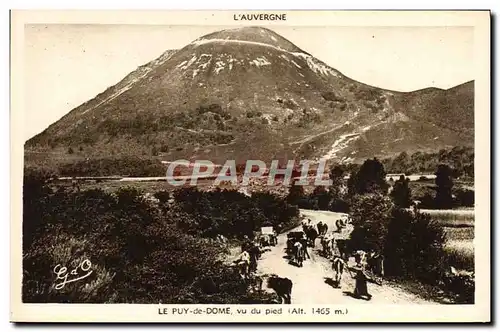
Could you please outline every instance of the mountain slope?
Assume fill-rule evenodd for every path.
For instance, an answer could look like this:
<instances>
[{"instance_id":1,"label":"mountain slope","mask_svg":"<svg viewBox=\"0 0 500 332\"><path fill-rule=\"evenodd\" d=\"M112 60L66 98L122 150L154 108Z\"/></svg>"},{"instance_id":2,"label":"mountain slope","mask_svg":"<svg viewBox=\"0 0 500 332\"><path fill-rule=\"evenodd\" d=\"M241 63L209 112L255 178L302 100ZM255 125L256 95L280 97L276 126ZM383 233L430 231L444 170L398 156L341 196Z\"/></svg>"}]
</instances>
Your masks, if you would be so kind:
<instances>
[{"instance_id":1,"label":"mountain slope","mask_svg":"<svg viewBox=\"0 0 500 332\"><path fill-rule=\"evenodd\" d=\"M60 120L26 143L26 153L45 152L66 156L69 149L73 150L72 159L130 156L152 157L167 160L178 159L209 159L218 163L228 159L244 160L253 159L331 158L340 161L354 161L373 156L386 156L410 149L433 150L448 146L473 144L473 81L449 90L429 89L408 93L396 92L372 87L355 81L330 67L271 30L257 27L246 27L221 31L201 37L179 50L166 52L159 58L137 69L116 85L95 98L73 110Z\"/></svg>"}]
</instances>

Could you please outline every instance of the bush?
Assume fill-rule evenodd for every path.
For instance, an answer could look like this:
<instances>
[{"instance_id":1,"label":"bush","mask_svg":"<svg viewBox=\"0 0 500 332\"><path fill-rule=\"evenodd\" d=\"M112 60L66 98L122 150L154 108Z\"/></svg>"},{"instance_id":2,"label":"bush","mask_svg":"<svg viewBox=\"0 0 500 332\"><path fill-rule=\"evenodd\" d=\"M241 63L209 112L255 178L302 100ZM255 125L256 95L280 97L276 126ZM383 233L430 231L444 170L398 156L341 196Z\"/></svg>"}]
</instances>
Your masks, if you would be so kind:
<instances>
[{"instance_id":1,"label":"bush","mask_svg":"<svg viewBox=\"0 0 500 332\"><path fill-rule=\"evenodd\" d=\"M474 273L468 273L463 271L459 271L458 273L453 274L448 272L444 277L441 283L443 288L448 291L452 292L455 296L456 303L461 304L474 304L475 300L475 282Z\"/></svg>"},{"instance_id":2,"label":"bush","mask_svg":"<svg viewBox=\"0 0 500 332\"><path fill-rule=\"evenodd\" d=\"M454 206L459 207L474 207L475 192L472 190L460 188L455 190L454 191Z\"/></svg>"},{"instance_id":3,"label":"bush","mask_svg":"<svg viewBox=\"0 0 500 332\"><path fill-rule=\"evenodd\" d=\"M385 246L384 247L386 275L414 278L428 283L435 284L437 280L441 279L443 275L444 259L445 255L444 250L445 237L444 228L440 225L427 214L418 212L414 213L403 209L394 209L391 214Z\"/></svg>"},{"instance_id":4,"label":"bush","mask_svg":"<svg viewBox=\"0 0 500 332\"><path fill-rule=\"evenodd\" d=\"M86 303L104 303L113 297L112 282L115 275L99 264L91 264L91 274L80 282L69 283L59 290L55 288L63 282L64 275L68 275L68 280L73 279L69 272L78 267L86 259L91 259L93 250L91 242L83 237L76 237L63 233L55 236L45 236L34 244L23 259L23 302L42 302L63 303L67 302ZM60 273L61 279L57 280L53 270L63 272L62 267L67 267L67 273ZM80 270L79 277L88 273Z\"/></svg>"},{"instance_id":5,"label":"bush","mask_svg":"<svg viewBox=\"0 0 500 332\"><path fill-rule=\"evenodd\" d=\"M199 236L200 231L188 233L182 227L193 224L208 235L225 232L239 236L240 229L251 231L268 220L275 225L286 224L298 215L298 210L271 196L263 196L255 200L235 192L200 193L194 190L178 191L175 196L179 201L172 210L159 208L169 197L168 193L160 192L155 195L160 204L154 204L153 200L134 188L122 188L112 195L100 190L89 190L76 193L50 189L43 177L26 174L24 187L23 256L23 302L95 303L260 303L270 300L264 296L248 294L248 286L228 267L222 263L226 250L214 242ZM87 278L68 284L62 289L55 289L53 268L58 264L68 267L69 272L84 259L90 260L93 272ZM203 210L205 216L199 216Z\"/></svg>"},{"instance_id":6,"label":"bush","mask_svg":"<svg viewBox=\"0 0 500 332\"><path fill-rule=\"evenodd\" d=\"M178 226L189 234L197 234L208 237L214 237L217 233L228 237L242 238L246 235L253 238L253 232L259 230L264 223L270 223L275 227L283 227L294 222L299 213L297 207L293 207L282 199L268 193L258 193L250 197L234 190L222 190L218 189L212 192L201 192L193 188L177 189L173 195L180 208L177 213L188 213L190 217L186 219Z\"/></svg>"},{"instance_id":7,"label":"bush","mask_svg":"<svg viewBox=\"0 0 500 332\"><path fill-rule=\"evenodd\" d=\"M332 91L327 91L329 92L324 92L321 94L324 99L328 101L341 102L345 101L344 100L343 98L339 97Z\"/></svg>"}]
</instances>

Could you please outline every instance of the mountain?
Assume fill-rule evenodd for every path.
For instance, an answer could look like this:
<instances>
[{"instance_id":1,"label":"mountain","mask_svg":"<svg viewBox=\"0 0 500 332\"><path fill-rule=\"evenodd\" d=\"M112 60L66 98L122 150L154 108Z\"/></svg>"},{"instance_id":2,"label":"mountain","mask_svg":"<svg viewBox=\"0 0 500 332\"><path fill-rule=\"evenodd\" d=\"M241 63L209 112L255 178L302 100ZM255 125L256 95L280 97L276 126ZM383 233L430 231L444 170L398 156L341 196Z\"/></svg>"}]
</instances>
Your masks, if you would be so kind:
<instances>
[{"instance_id":1,"label":"mountain","mask_svg":"<svg viewBox=\"0 0 500 332\"><path fill-rule=\"evenodd\" d=\"M31 155L46 155L53 163L109 157L117 158L132 156L165 160L184 159L207 159L220 164L230 158L240 162L249 159L310 159L329 158L339 162L357 162L372 156L385 157L392 156L404 151L433 151L457 145L474 145L474 81L468 82L448 90L432 88L407 93L387 90L363 84L347 77L269 29L257 27L245 27L216 32L199 38L181 49L167 51L158 58L132 72L120 82L77 108L25 143L26 160Z\"/></svg>"}]
</instances>

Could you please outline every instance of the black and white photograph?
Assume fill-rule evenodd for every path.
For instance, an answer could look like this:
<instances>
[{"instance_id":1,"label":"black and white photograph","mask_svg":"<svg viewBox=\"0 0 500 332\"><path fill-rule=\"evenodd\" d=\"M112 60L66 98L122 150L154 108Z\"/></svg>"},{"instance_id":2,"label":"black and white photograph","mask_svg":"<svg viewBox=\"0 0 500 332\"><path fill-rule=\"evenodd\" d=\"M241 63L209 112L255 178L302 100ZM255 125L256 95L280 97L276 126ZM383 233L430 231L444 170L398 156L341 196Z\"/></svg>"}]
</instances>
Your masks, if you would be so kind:
<instances>
[{"instance_id":1,"label":"black and white photograph","mask_svg":"<svg viewBox=\"0 0 500 332\"><path fill-rule=\"evenodd\" d=\"M103 305L150 305L154 320L182 319L181 312L220 315L219 319L267 320L300 321L301 317L331 321L355 320L360 311L382 310L387 305L398 305L402 316L413 311L436 316L440 309L452 314L453 308L485 306L484 319L489 319L489 177L489 103L489 66L481 52L489 59L489 11L462 12L426 16L432 24L407 24L394 12L368 13L365 25L359 13L343 13L326 20L328 13L282 11L227 11L199 13L181 25L181 19L128 24L119 22L25 20L13 41L22 52L11 65L18 67L17 102L12 104L18 130L15 137L19 159L18 212L11 222L18 227L18 269L20 305L80 304ZM475 320L455 315L449 321ZM22 11L12 14L12 21L22 18ZM478 295L479 286L488 289Z\"/></svg>"}]
</instances>

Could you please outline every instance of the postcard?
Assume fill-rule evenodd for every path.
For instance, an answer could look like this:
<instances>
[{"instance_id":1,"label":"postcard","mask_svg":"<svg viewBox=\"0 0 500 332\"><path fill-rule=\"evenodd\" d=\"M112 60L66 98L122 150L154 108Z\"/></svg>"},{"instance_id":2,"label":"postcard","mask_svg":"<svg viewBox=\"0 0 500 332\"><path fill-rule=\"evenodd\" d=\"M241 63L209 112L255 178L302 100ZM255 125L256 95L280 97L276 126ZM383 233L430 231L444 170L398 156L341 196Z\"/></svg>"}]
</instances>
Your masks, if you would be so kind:
<instances>
[{"instance_id":1,"label":"postcard","mask_svg":"<svg viewBox=\"0 0 500 332\"><path fill-rule=\"evenodd\" d=\"M491 321L490 238L490 11L91 11L56 11L15 10L11 14L11 321L15 322L414 322L487 322Z\"/></svg>"}]
</instances>

